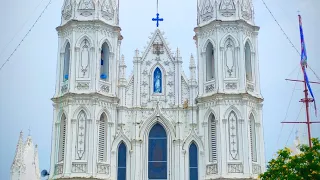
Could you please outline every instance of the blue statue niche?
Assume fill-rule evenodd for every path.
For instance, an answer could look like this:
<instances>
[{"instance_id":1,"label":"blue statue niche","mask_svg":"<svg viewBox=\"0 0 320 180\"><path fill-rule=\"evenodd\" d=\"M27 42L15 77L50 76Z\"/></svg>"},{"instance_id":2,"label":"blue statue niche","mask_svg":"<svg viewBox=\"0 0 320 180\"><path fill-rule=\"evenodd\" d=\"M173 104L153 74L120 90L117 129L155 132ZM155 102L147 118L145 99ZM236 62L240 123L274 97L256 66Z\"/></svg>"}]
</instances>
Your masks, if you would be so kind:
<instances>
[{"instance_id":1,"label":"blue statue niche","mask_svg":"<svg viewBox=\"0 0 320 180\"><path fill-rule=\"evenodd\" d=\"M154 72L154 93L162 93L162 73L159 67L157 67Z\"/></svg>"}]
</instances>

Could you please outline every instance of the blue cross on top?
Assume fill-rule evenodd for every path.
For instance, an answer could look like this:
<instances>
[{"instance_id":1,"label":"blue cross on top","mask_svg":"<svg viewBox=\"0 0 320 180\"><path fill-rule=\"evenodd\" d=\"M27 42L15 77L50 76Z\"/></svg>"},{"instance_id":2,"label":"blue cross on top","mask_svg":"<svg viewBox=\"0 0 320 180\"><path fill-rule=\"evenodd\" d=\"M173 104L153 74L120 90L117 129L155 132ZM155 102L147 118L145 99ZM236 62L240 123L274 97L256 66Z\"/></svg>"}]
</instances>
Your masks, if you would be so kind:
<instances>
[{"instance_id":1,"label":"blue cross on top","mask_svg":"<svg viewBox=\"0 0 320 180\"><path fill-rule=\"evenodd\" d=\"M163 18L159 18L159 13L155 14L158 16L156 18L152 18L152 21L157 21L157 23L156 24L158 28L159 25L159 21L163 21Z\"/></svg>"}]
</instances>

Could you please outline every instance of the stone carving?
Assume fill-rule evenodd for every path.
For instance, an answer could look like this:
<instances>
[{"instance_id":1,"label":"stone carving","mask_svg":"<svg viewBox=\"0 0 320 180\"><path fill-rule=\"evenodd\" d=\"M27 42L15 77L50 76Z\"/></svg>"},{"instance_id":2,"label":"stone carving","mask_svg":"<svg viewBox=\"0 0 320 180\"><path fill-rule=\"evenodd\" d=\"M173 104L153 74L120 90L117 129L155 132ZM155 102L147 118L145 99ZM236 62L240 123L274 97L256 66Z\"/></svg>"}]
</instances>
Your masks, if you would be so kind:
<instances>
[{"instance_id":1,"label":"stone carving","mask_svg":"<svg viewBox=\"0 0 320 180\"><path fill-rule=\"evenodd\" d=\"M229 134L229 149L230 155L233 160L237 160L239 159L238 154L238 120L235 113L232 111L229 116L228 120Z\"/></svg>"},{"instance_id":2,"label":"stone carving","mask_svg":"<svg viewBox=\"0 0 320 180\"><path fill-rule=\"evenodd\" d=\"M173 81L169 81L167 85L171 87L174 85Z\"/></svg>"},{"instance_id":3,"label":"stone carving","mask_svg":"<svg viewBox=\"0 0 320 180\"><path fill-rule=\"evenodd\" d=\"M86 173L87 171L87 164L85 163L72 163L72 172L75 173Z\"/></svg>"},{"instance_id":4,"label":"stone carving","mask_svg":"<svg viewBox=\"0 0 320 180\"><path fill-rule=\"evenodd\" d=\"M170 98L174 97L174 93L173 92L169 92L168 95Z\"/></svg>"},{"instance_id":5,"label":"stone carving","mask_svg":"<svg viewBox=\"0 0 320 180\"><path fill-rule=\"evenodd\" d=\"M144 70L142 74L145 75L149 74L148 73L147 70Z\"/></svg>"},{"instance_id":6,"label":"stone carving","mask_svg":"<svg viewBox=\"0 0 320 180\"><path fill-rule=\"evenodd\" d=\"M167 67L168 65L169 67L170 61L166 60L168 61L164 61L164 63Z\"/></svg>"},{"instance_id":7,"label":"stone carving","mask_svg":"<svg viewBox=\"0 0 320 180\"><path fill-rule=\"evenodd\" d=\"M145 92L144 92L140 95L145 98L148 94Z\"/></svg>"},{"instance_id":8,"label":"stone carving","mask_svg":"<svg viewBox=\"0 0 320 180\"><path fill-rule=\"evenodd\" d=\"M228 173L243 173L243 168L242 164L239 164L231 163L229 164L228 165Z\"/></svg>"},{"instance_id":9,"label":"stone carving","mask_svg":"<svg viewBox=\"0 0 320 180\"><path fill-rule=\"evenodd\" d=\"M254 90L254 86L251 84L247 84L247 90L251 92L255 91Z\"/></svg>"},{"instance_id":10,"label":"stone carving","mask_svg":"<svg viewBox=\"0 0 320 180\"><path fill-rule=\"evenodd\" d=\"M174 74L174 72L173 71L169 71L168 74L169 76L173 76Z\"/></svg>"},{"instance_id":11,"label":"stone carving","mask_svg":"<svg viewBox=\"0 0 320 180\"><path fill-rule=\"evenodd\" d=\"M86 132L87 118L85 113L83 112L85 111L81 111L78 116L77 131L77 138L76 153L77 151L76 158L78 160L82 160L84 158L84 154L86 149Z\"/></svg>"},{"instance_id":12,"label":"stone carving","mask_svg":"<svg viewBox=\"0 0 320 180\"><path fill-rule=\"evenodd\" d=\"M69 20L71 18L72 14L72 7L71 0L65 0L65 1L62 12L62 16L64 19L65 20Z\"/></svg>"},{"instance_id":13,"label":"stone carving","mask_svg":"<svg viewBox=\"0 0 320 180\"><path fill-rule=\"evenodd\" d=\"M205 0L205 1L201 10L200 15L202 22L205 22L213 18L214 12L214 7L212 5L211 0Z\"/></svg>"},{"instance_id":14,"label":"stone carving","mask_svg":"<svg viewBox=\"0 0 320 180\"><path fill-rule=\"evenodd\" d=\"M101 91L107 93L109 93L110 89L111 88L107 85L101 85L100 88Z\"/></svg>"},{"instance_id":15,"label":"stone carving","mask_svg":"<svg viewBox=\"0 0 320 180\"><path fill-rule=\"evenodd\" d=\"M89 82L81 82L77 83L77 86L76 86L78 90L88 90L89 88Z\"/></svg>"},{"instance_id":16,"label":"stone carving","mask_svg":"<svg viewBox=\"0 0 320 180\"><path fill-rule=\"evenodd\" d=\"M85 78L89 77L89 74L87 73L89 65L90 59L90 55L89 51L88 40L86 39L81 43L83 44L81 49L80 56L80 66L79 77L87 77Z\"/></svg>"},{"instance_id":17,"label":"stone carving","mask_svg":"<svg viewBox=\"0 0 320 180\"><path fill-rule=\"evenodd\" d=\"M213 84L209 84L211 85L207 85L205 88L206 93L207 93L211 92L215 90L215 85Z\"/></svg>"},{"instance_id":18,"label":"stone carving","mask_svg":"<svg viewBox=\"0 0 320 180\"><path fill-rule=\"evenodd\" d=\"M223 0L220 2L219 9L220 11L222 16L229 17L234 15L235 13L235 5L233 0Z\"/></svg>"},{"instance_id":19,"label":"stone carving","mask_svg":"<svg viewBox=\"0 0 320 180\"><path fill-rule=\"evenodd\" d=\"M142 120L144 121L145 120L153 114L153 111L142 111L141 116L142 114Z\"/></svg>"},{"instance_id":20,"label":"stone carving","mask_svg":"<svg viewBox=\"0 0 320 180\"><path fill-rule=\"evenodd\" d=\"M68 84L64 84L63 86L62 84L61 91L62 95L63 93L67 92L68 88Z\"/></svg>"},{"instance_id":21,"label":"stone carving","mask_svg":"<svg viewBox=\"0 0 320 180\"><path fill-rule=\"evenodd\" d=\"M253 174L260 174L261 172L261 166L256 164L252 164L253 170Z\"/></svg>"},{"instance_id":22,"label":"stone carving","mask_svg":"<svg viewBox=\"0 0 320 180\"><path fill-rule=\"evenodd\" d=\"M206 169L206 173L207 175L216 174L218 173L218 169L217 164L213 164L211 165L207 165Z\"/></svg>"},{"instance_id":23,"label":"stone carving","mask_svg":"<svg viewBox=\"0 0 320 180\"><path fill-rule=\"evenodd\" d=\"M148 84L146 81L143 81L142 84L142 86L146 87Z\"/></svg>"},{"instance_id":24,"label":"stone carving","mask_svg":"<svg viewBox=\"0 0 320 180\"><path fill-rule=\"evenodd\" d=\"M149 66L150 66L152 62L149 60L147 62L146 60L146 65Z\"/></svg>"},{"instance_id":25,"label":"stone carving","mask_svg":"<svg viewBox=\"0 0 320 180\"><path fill-rule=\"evenodd\" d=\"M110 170L110 166L106 164L97 164L97 170L98 174L109 174Z\"/></svg>"},{"instance_id":26,"label":"stone carving","mask_svg":"<svg viewBox=\"0 0 320 180\"><path fill-rule=\"evenodd\" d=\"M92 0L81 0L79 4L79 10L94 10L95 9L94 4Z\"/></svg>"},{"instance_id":27,"label":"stone carving","mask_svg":"<svg viewBox=\"0 0 320 180\"><path fill-rule=\"evenodd\" d=\"M181 96L182 94L181 102L182 104L187 100L189 99L190 91L189 87L188 86L188 85L184 79L185 78L181 78L181 87L182 85L181 90Z\"/></svg>"},{"instance_id":28,"label":"stone carving","mask_svg":"<svg viewBox=\"0 0 320 180\"><path fill-rule=\"evenodd\" d=\"M81 12L80 14L83 16L87 17L88 16L92 15L92 13L95 9L95 4L94 6L93 0L81 0L79 4L78 10L82 11Z\"/></svg>"},{"instance_id":29,"label":"stone carving","mask_svg":"<svg viewBox=\"0 0 320 180\"><path fill-rule=\"evenodd\" d=\"M230 78L234 78L235 76L235 50L233 41L229 38L226 42L225 54L225 58L226 74L227 72L226 76Z\"/></svg>"},{"instance_id":30,"label":"stone carving","mask_svg":"<svg viewBox=\"0 0 320 180\"><path fill-rule=\"evenodd\" d=\"M226 83L226 86L225 84L226 89L234 90L237 89L237 83Z\"/></svg>"},{"instance_id":31,"label":"stone carving","mask_svg":"<svg viewBox=\"0 0 320 180\"><path fill-rule=\"evenodd\" d=\"M55 167L55 174L58 175L62 174L63 172L63 164L56 164Z\"/></svg>"},{"instance_id":32,"label":"stone carving","mask_svg":"<svg viewBox=\"0 0 320 180\"><path fill-rule=\"evenodd\" d=\"M241 6L242 17L246 20L251 20L252 16L252 10L251 3L250 1L252 0L243 0Z\"/></svg>"},{"instance_id":33,"label":"stone carving","mask_svg":"<svg viewBox=\"0 0 320 180\"><path fill-rule=\"evenodd\" d=\"M114 12L113 5L111 0L104 0L102 4L101 9L102 17L103 17L107 20L112 20L114 17Z\"/></svg>"}]
</instances>

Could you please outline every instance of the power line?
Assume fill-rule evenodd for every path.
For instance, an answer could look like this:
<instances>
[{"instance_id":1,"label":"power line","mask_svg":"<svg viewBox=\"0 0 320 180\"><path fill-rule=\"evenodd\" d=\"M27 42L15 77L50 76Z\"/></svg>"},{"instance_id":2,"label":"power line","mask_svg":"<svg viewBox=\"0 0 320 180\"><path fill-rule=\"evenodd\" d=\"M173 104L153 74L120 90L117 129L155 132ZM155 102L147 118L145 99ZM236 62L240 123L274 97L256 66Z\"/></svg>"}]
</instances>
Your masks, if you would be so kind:
<instances>
[{"instance_id":1,"label":"power line","mask_svg":"<svg viewBox=\"0 0 320 180\"><path fill-rule=\"evenodd\" d=\"M38 17L32 26L25 35L20 42L16 47L14 50L7 59L2 65L0 68L0 72L1 71L3 67L4 67L7 62L9 62L10 59L14 54L20 46L21 44L29 34L36 24L41 17L44 13L47 8L51 3L52 0L50 0L44 9Z\"/></svg>"},{"instance_id":2,"label":"power line","mask_svg":"<svg viewBox=\"0 0 320 180\"><path fill-rule=\"evenodd\" d=\"M286 38L292 46L296 51L300 57L300 52L298 50L292 42L288 36L285 32L280 24L275 17L271 11L268 7L264 0L261 0L265 6L266 8L269 12L273 18L274 20L277 24L285 36Z\"/></svg>"},{"instance_id":3,"label":"power line","mask_svg":"<svg viewBox=\"0 0 320 180\"><path fill-rule=\"evenodd\" d=\"M13 40L15 39L18 34L19 33L20 33L23 28L29 20L30 19L27 19L15 34L12 38L5 46L2 50L0 54L0 58L4 52L8 47ZM44 0L42 0L36 7L33 11L32 14L35 12L42 3Z\"/></svg>"},{"instance_id":4,"label":"power line","mask_svg":"<svg viewBox=\"0 0 320 180\"><path fill-rule=\"evenodd\" d=\"M294 124L289 135L288 139L287 139L285 147L286 146L287 146L289 140L293 132L294 128L296 124ZM302 110L303 107L302 104L298 115L295 121L297 122L298 119Z\"/></svg>"},{"instance_id":5,"label":"power line","mask_svg":"<svg viewBox=\"0 0 320 180\"><path fill-rule=\"evenodd\" d=\"M292 90L292 92L289 103L287 107L285 117L283 121L285 121L287 119L289 110L293 97L294 93L296 89L297 82L295 82L295 84ZM284 124L282 124L281 127L281 129L279 133L276 146L277 146L277 150L278 149L280 137L281 137L282 132ZM300 71L299 70L297 77L300 75Z\"/></svg>"}]
</instances>

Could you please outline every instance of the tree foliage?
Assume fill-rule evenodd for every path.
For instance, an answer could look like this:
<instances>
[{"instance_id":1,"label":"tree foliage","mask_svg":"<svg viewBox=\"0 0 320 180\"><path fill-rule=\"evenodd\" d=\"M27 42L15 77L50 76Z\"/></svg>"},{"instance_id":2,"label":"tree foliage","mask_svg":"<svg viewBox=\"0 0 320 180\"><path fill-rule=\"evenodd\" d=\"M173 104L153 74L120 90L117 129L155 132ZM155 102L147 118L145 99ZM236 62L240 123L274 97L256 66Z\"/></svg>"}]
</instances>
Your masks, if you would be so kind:
<instances>
[{"instance_id":1,"label":"tree foliage","mask_svg":"<svg viewBox=\"0 0 320 180\"><path fill-rule=\"evenodd\" d=\"M273 159L268 163L267 167L267 171L259 176L261 180L303 180L320 180L320 144L319 139L313 137L312 142L312 148L306 145L301 145L299 148L301 153L296 155L292 155L291 150L288 148L283 149L278 151L277 154L278 154L277 158Z\"/></svg>"}]
</instances>

